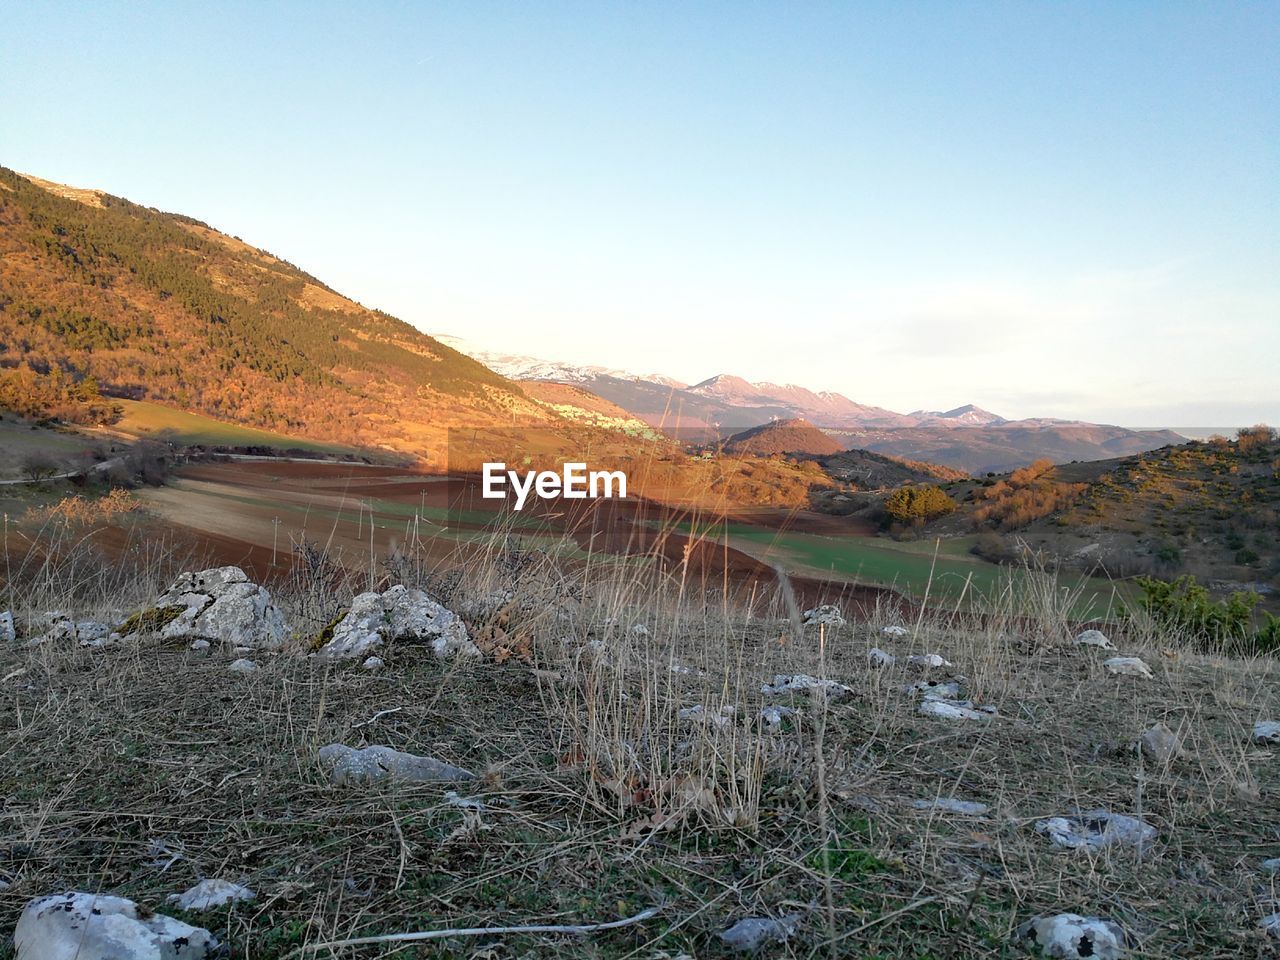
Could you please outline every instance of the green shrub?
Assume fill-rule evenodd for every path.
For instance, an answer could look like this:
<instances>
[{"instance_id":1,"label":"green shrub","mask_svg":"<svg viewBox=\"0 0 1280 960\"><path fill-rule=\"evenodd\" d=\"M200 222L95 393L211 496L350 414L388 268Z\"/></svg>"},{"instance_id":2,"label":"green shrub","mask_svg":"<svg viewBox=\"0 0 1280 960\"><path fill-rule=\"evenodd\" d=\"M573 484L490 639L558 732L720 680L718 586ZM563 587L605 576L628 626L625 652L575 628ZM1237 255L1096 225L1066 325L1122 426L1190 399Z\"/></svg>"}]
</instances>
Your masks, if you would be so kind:
<instances>
[{"instance_id":1,"label":"green shrub","mask_svg":"<svg viewBox=\"0 0 1280 960\"><path fill-rule=\"evenodd\" d=\"M1252 651L1260 644L1268 642L1263 634L1271 636L1274 650L1274 635L1280 631L1275 625L1275 618L1270 618L1260 631L1254 632L1251 623L1251 613L1261 597L1252 591L1235 591L1224 601L1213 601L1207 590L1188 574L1170 582L1142 577L1135 580L1144 595L1137 601L1137 608L1147 615L1161 629L1184 636L1206 650L1245 652Z\"/></svg>"}]
</instances>

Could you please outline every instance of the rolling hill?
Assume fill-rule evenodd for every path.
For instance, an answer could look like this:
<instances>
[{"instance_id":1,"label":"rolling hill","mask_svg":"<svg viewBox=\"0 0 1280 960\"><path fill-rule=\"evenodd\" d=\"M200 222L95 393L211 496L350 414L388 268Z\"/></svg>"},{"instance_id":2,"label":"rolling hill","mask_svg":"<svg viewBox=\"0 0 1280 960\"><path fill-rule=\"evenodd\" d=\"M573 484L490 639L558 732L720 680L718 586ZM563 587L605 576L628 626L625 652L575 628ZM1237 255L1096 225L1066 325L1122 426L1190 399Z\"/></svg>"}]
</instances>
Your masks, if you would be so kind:
<instances>
[{"instance_id":1,"label":"rolling hill","mask_svg":"<svg viewBox=\"0 0 1280 960\"><path fill-rule=\"evenodd\" d=\"M809 422L801 418L785 420L775 421L737 433L724 442L723 449L731 454L767 457L779 455L810 458L819 458L842 452L843 447Z\"/></svg>"},{"instance_id":2,"label":"rolling hill","mask_svg":"<svg viewBox=\"0 0 1280 960\"><path fill-rule=\"evenodd\" d=\"M538 422L555 417L509 380L398 319L350 300L290 263L189 217L156 211L101 192L63 187L0 168L0 405L34 416L49 414L83 422L105 422L118 415L110 398L147 400L227 422L315 440L420 453L440 448L449 426L508 422L516 415Z\"/></svg>"}]
</instances>

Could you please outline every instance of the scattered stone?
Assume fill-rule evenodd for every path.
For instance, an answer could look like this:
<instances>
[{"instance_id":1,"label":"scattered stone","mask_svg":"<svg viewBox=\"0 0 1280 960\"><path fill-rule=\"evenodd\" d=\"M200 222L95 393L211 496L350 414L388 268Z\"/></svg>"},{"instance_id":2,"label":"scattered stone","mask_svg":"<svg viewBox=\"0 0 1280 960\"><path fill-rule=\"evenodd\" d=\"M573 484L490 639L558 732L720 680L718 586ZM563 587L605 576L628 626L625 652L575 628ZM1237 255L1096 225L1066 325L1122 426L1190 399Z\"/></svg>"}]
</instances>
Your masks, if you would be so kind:
<instances>
[{"instance_id":1,"label":"scattered stone","mask_svg":"<svg viewBox=\"0 0 1280 960\"><path fill-rule=\"evenodd\" d=\"M937 654L926 654L922 655L912 655L908 657L908 664L922 669L950 667L954 664Z\"/></svg>"},{"instance_id":2,"label":"scattered stone","mask_svg":"<svg viewBox=\"0 0 1280 960\"><path fill-rule=\"evenodd\" d=\"M6 643L15 641L17 637L15 621L12 612L6 611L0 614L0 643Z\"/></svg>"},{"instance_id":3,"label":"scattered stone","mask_svg":"<svg viewBox=\"0 0 1280 960\"><path fill-rule=\"evenodd\" d=\"M385 665L385 661L377 656L370 656L363 661L362 665L362 669L366 671L374 671L381 670Z\"/></svg>"},{"instance_id":4,"label":"scattered stone","mask_svg":"<svg viewBox=\"0 0 1280 960\"><path fill-rule=\"evenodd\" d=\"M990 808L986 804L974 801L967 801L950 798L937 798L929 800L915 800L913 806L917 809L934 809L962 815L979 816L987 814Z\"/></svg>"},{"instance_id":5,"label":"scattered stone","mask_svg":"<svg viewBox=\"0 0 1280 960\"><path fill-rule=\"evenodd\" d=\"M729 725L736 713L736 709L731 705L723 706L718 714L711 714L703 705L700 704L678 710L678 717L682 720L701 720L722 728Z\"/></svg>"},{"instance_id":6,"label":"scattered stone","mask_svg":"<svg viewBox=\"0 0 1280 960\"><path fill-rule=\"evenodd\" d=\"M846 625L847 621L838 607L831 604L824 604L803 612L803 624L807 626L830 626L837 627Z\"/></svg>"},{"instance_id":7,"label":"scattered stone","mask_svg":"<svg viewBox=\"0 0 1280 960\"><path fill-rule=\"evenodd\" d=\"M344 659L366 657L385 643L399 641L429 643L437 656L448 657L453 655L480 656L480 651L468 637L466 626L456 614L430 598L425 592L396 585L382 593L368 592L355 597L348 612L333 626L326 643L317 652L317 656Z\"/></svg>"},{"instance_id":8,"label":"scattered stone","mask_svg":"<svg viewBox=\"0 0 1280 960\"><path fill-rule=\"evenodd\" d=\"M873 647L868 652L868 659L872 666L878 667L893 666L897 661L896 657L877 647Z\"/></svg>"},{"instance_id":9,"label":"scattered stone","mask_svg":"<svg viewBox=\"0 0 1280 960\"><path fill-rule=\"evenodd\" d=\"M181 575L155 603L156 615L150 618L152 623L164 622L159 634L165 638L192 637L253 649L279 649L289 635L283 614L273 603L266 589L250 581L240 567L228 566ZM146 611L129 619L141 630L148 628L148 616Z\"/></svg>"},{"instance_id":10,"label":"scattered stone","mask_svg":"<svg viewBox=\"0 0 1280 960\"><path fill-rule=\"evenodd\" d=\"M1056 817L1036 822L1035 831L1047 834L1054 844L1071 849L1101 849L1114 846L1130 846L1140 848L1155 840L1158 834L1157 829L1140 819L1099 809L1068 817Z\"/></svg>"},{"instance_id":11,"label":"scattered stone","mask_svg":"<svg viewBox=\"0 0 1280 960\"><path fill-rule=\"evenodd\" d=\"M893 638L900 639L906 638L910 635L910 631L905 627L897 625L884 626L880 631L882 635Z\"/></svg>"},{"instance_id":12,"label":"scattered stone","mask_svg":"<svg viewBox=\"0 0 1280 960\"><path fill-rule=\"evenodd\" d=\"M1125 956L1125 935L1122 927L1115 922L1094 917L1084 917L1070 912L1054 916L1033 919L1019 928L1019 938L1033 940L1046 957L1074 960L1078 958L1094 958L1098 960L1119 960Z\"/></svg>"},{"instance_id":13,"label":"scattered stone","mask_svg":"<svg viewBox=\"0 0 1280 960\"><path fill-rule=\"evenodd\" d=\"M199 653L209 652L211 646L208 640L201 639L197 639L189 645L189 650Z\"/></svg>"},{"instance_id":14,"label":"scattered stone","mask_svg":"<svg viewBox=\"0 0 1280 960\"><path fill-rule=\"evenodd\" d=\"M170 917L154 913L125 898L71 891L30 901L23 911L14 934L17 960L207 960L215 955L219 941L207 930L191 926Z\"/></svg>"},{"instance_id":15,"label":"scattered stone","mask_svg":"<svg viewBox=\"0 0 1280 960\"><path fill-rule=\"evenodd\" d=\"M250 674L258 671L259 667L254 661L247 659L242 658L234 660L227 668L230 672L244 674Z\"/></svg>"},{"instance_id":16,"label":"scattered stone","mask_svg":"<svg viewBox=\"0 0 1280 960\"><path fill-rule=\"evenodd\" d=\"M1280 911L1264 917L1260 920L1259 925L1262 930L1267 934L1273 937L1280 938Z\"/></svg>"},{"instance_id":17,"label":"scattered stone","mask_svg":"<svg viewBox=\"0 0 1280 960\"><path fill-rule=\"evenodd\" d=\"M1256 722L1253 729L1253 735L1255 742L1262 744L1280 744L1280 721L1266 720Z\"/></svg>"},{"instance_id":18,"label":"scattered stone","mask_svg":"<svg viewBox=\"0 0 1280 960\"><path fill-rule=\"evenodd\" d=\"M946 719L972 721L989 721L995 714L994 708L975 708L972 701L952 701L940 699L925 699L919 706L918 712L923 715Z\"/></svg>"},{"instance_id":19,"label":"scattered stone","mask_svg":"<svg viewBox=\"0 0 1280 960\"><path fill-rule=\"evenodd\" d=\"M763 684L760 691L766 695L776 695L791 692L809 692L820 691L833 700L854 693L850 687L832 680L816 678L808 675L776 675L772 684Z\"/></svg>"},{"instance_id":20,"label":"scattered stone","mask_svg":"<svg viewBox=\"0 0 1280 960\"><path fill-rule=\"evenodd\" d=\"M407 782L458 781L475 779L475 773L433 758L402 752L383 746L371 746L359 749L335 743L321 748L318 755L321 764L330 769L331 780L336 784L389 779Z\"/></svg>"},{"instance_id":21,"label":"scattered stone","mask_svg":"<svg viewBox=\"0 0 1280 960\"><path fill-rule=\"evenodd\" d=\"M1102 664L1110 675L1117 676L1135 676L1150 679L1154 678L1150 667L1139 657L1114 657L1107 660Z\"/></svg>"},{"instance_id":22,"label":"scattered stone","mask_svg":"<svg viewBox=\"0 0 1280 960\"><path fill-rule=\"evenodd\" d=\"M1139 741L1139 749L1143 756L1159 764L1167 765L1181 755L1183 747L1179 738L1165 723L1158 723L1143 734Z\"/></svg>"},{"instance_id":23,"label":"scattered stone","mask_svg":"<svg viewBox=\"0 0 1280 960\"><path fill-rule=\"evenodd\" d=\"M1105 650L1115 650L1114 646L1106 635L1097 629L1091 629L1081 632L1075 639L1075 643L1080 646L1090 646Z\"/></svg>"},{"instance_id":24,"label":"scattered stone","mask_svg":"<svg viewBox=\"0 0 1280 960\"><path fill-rule=\"evenodd\" d=\"M462 797L455 791L446 791L443 797L444 803L449 806L461 809L479 812L484 812L487 808L483 800L476 798Z\"/></svg>"},{"instance_id":25,"label":"scattered stone","mask_svg":"<svg viewBox=\"0 0 1280 960\"><path fill-rule=\"evenodd\" d=\"M926 699L936 699L958 701L961 695L961 684L957 681L920 680L903 686L902 691L909 696L921 696Z\"/></svg>"},{"instance_id":26,"label":"scattered stone","mask_svg":"<svg viewBox=\"0 0 1280 960\"><path fill-rule=\"evenodd\" d=\"M112 633L111 627L107 624L92 620L75 621L65 614L59 611L49 615L49 623L45 634L30 639L28 646L35 646L46 643L74 641L85 647L104 647L120 637Z\"/></svg>"},{"instance_id":27,"label":"scattered stone","mask_svg":"<svg viewBox=\"0 0 1280 960\"><path fill-rule=\"evenodd\" d=\"M1264 872L1272 874L1280 874L1280 857L1265 860L1261 863L1261 867Z\"/></svg>"},{"instance_id":28,"label":"scattered stone","mask_svg":"<svg viewBox=\"0 0 1280 960\"><path fill-rule=\"evenodd\" d=\"M786 941L794 932L800 918L800 914L793 914L778 920L767 918L746 918L738 921L729 928L719 934L721 940L732 949L744 952L754 952L769 943Z\"/></svg>"},{"instance_id":29,"label":"scattered stone","mask_svg":"<svg viewBox=\"0 0 1280 960\"><path fill-rule=\"evenodd\" d=\"M642 623L639 623L632 625L630 631L633 636L644 638L649 637L651 634L648 626Z\"/></svg>"},{"instance_id":30,"label":"scattered stone","mask_svg":"<svg viewBox=\"0 0 1280 960\"><path fill-rule=\"evenodd\" d=\"M775 731L781 728L784 720L795 716L797 711L789 706L775 705L767 705L761 709L760 717L769 729Z\"/></svg>"},{"instance_id":31,"label":"scattered stone","mask_svg":"<svg viewBox=\"0 0 1280 960\"><path fill-rule=\"evenodd\" d=\"M223 879L205 879L181 894L171 894L168 898L169 902L174 903L183 911L203 911L213 909L234 902L247 902L255 899L255 893L250 889Z\"/></svg>"}]
</instances>

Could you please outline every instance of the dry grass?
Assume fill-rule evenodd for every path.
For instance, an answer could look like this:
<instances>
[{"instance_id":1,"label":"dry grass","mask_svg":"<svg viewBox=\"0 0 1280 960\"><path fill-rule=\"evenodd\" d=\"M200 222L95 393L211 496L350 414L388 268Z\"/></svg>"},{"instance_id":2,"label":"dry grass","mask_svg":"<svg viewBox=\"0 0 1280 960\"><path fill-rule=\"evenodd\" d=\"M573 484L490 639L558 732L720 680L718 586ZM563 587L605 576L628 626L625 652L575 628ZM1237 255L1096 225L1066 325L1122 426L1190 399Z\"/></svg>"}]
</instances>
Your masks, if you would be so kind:
<instances>
[{"instance_id":1,"label":"dry grass","mask_svg":"<svg viewBox=\"0 0 1280 960\"><path fill-rule=\"evenodd\" d=\"M743 916L801 915L797 934L769 956L943 957L1020 956L1008 943L1017 924L1036 914L1070 911L1111 916L1131 931L1138 956L1272 956L1255 924L1280 894L1257 864L1280 853L1280 751L1249 745L1253 721L1280 715L1276 661L1205 658L1147 635L1119 639L1124 652L1143 655L1157 673L1153 681L1107 677L1098 656L1071 647L1065 613L1073 601L1049 578L1030 578L981 616L937 611L909 624L911 639L881 637L882 622L799 632L782 596L745 598L693 589L636 561L564 566L551 554L522 552L500 535L488 551L435 571L401 557L394 578L424 584L469 619L495 650L528 650L530 658L445 664L420 647L390 646L379 674L281 653L248 678L226 672L231 652L203 656L156 639L104 650L10 645L0 650L0 879L0 928L10 929L29 898L65 888L113 891L165 910L164 897L208 876L247 882L258 901L186 918L217 932L239 957L267 960L322 941L432 928L612 921L661 905L656 919L583 937L519 934L319 951L318 956L717 957L726 951L715 934ZM314 763L317 748L332 741L383 744L468 766L484 776L464 790L486 804L479 815L448 804L444 786L332 787ZM897 654L942 652L977 700L1000 710L989 724L951 723L920 716L901 686L921 676L903 664L875 670L866 659L873 644ZM1144 853L1058 851L1032 829L1037 818L1099 806L1145 817L1161 834ZM77 603L128 608L157 585L59 577L55 569L17 604L20 616L54 605L60 583ZM320 553L281 597L308 624L322 620L354 587ZM760 683L794 671L839 679L854 690L846 699L762 696ZM1182 734L1188 754L1167 768L1151 766L1131 746L1157 720ZM991 813L974 818L914 808L914 801L938 797L984 801ZM774 732L757 719L762 703L790 704L798 712Z\"/></svg>"}]
</instances>

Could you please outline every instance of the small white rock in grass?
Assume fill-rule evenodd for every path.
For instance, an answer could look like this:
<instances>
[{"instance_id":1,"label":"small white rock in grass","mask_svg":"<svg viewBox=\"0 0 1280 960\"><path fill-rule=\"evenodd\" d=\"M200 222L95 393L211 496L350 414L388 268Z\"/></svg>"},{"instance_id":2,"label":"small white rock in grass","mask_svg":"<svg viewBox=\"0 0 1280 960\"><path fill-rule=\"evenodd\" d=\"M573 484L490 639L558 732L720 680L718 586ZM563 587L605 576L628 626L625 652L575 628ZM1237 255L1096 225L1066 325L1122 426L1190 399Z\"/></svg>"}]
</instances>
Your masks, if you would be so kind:
<instances>
[{"instance_id":1,"label":"small white rock in grass","mask_svg":"<svg viewBox=\"0 0 1280 960\"><path fill-rule=\"evenodd\" d=\"M706 710L702 704L680 709L677 717L682 720L701 720L722 728L728 726L736 712L735 708L730 705L721 708L719 714L714 714Z\"/></svg>"},{"instance_id":2,"label":"small white rock in grass","mask_svg":"<svg viewBox=\"0 0 1280 960\"><path fill-rule=\"evenodd\" d=\"M1081 632L1075 639L1075 643L1080 646L1090 646L1105 650L1115 650L1114 646L1106 635L1097 629L1091 629Z\"/></svg>"},{"instance_id":3,"label":"small white rock in grass","mask_svg":"<svg viewBox=\"0 0 1280 960\"><path fill-rule=\"evenodd\" d=\"M17 635L15 623L13 615L11 611L6 611L0 614L0 643L7 643L16 640Z\"/></svg>"},{"instance_id":4,"label":"small white rock in grass","mask_svg":"<svg viewBox=\"0 0 1280 960\"><path fill-rule=\"evenodd\" d=\"M970 721L989 721L995 714L993 708L975 709L972 701L951 701L939 699L925 699L917 709L920 714L944 719Z\"/></svg>"},{"instance_id":5,"label":"small white rock in grass","mask_svg":"<svg viewBox=\"0 0 1280 960\"><path fill-rule=\"evenodd\" d=\"M366 671L376 671L382 669L385 665L385 661L378 657L374 656L370 656L363 661L362 665L362 669Z\"/></svg>"},{"instance_id":6,"label":"small white rock in grass","mask_svg":"<svg viewBox=\"0 0 1280 960\"><path fill-rule=\"evenodd\" d=\"M258 664L251 660L242 658L233 661L228 667L229 672L244 674L250 674L256 672L259 668Z\"/></svg>"},{"instance_id":7,"label":"small white rock in grass","mask_svg":"<svg viewBox=\"0 0 1280 960\"><path fill-rule=\"evenodd\" d=\"M1157 839L1158 830L1141 819L1099 809L1067 817L1055 817L1037 822L1035 826L1036 831L1047 835L1055 845L1070 849L1101 849L1114 846L1142 847Z\"/></svg>"},{"instance_id":8,"label":"small white rock in grass","mask_svg":"<svg viewBox=\"0 0 1280 960\"><path fill-rule=\"evenodd\" d=\"M960 700L961 690L961 684L957 681L920 680L903 686L902 691L909 696L921 696L925 699L938 699L956 701Z\"/></svg>"},{"instance_id":9,"label":"small white rock in grass","mask_svg":"<svg viewBox=\"0 0 1280 960\"><path fill-rule=\"evenodd\" d=\"M1270 720L1263 720L1255 723L1253 730L1253 737L1256 742L1262 744L1280 744L1280 721Z\"/></svg>"},{"instance_id":10,"label":"small white rock in grass","mask_svg":"<svg viewBox=\"0 0 1280 960\"><path fill-rule=\"evenodd\" d=\"M1109 674L1116 676L1134 676L1149 679L1153 678L1153 674L1150 668L1140 657L1115 657L1104 661L1103 665Z\"/></svg>"},{"instance_id":11,"label":"small white rock in grass","mask_svg":"<svg viewBox=\"0 0 1280 960\"><path fill-rule=\"evenodd\" d=\"M644 623L639 623L632 625L630 631L633 636L644 638L651 635L649 628Z\"/></svg>"},{"instance_id":12,"label":"small white rock in grass","mask_svg":"<svg viewBox=\"0 0 1280 960\"><path fill-rule=\"evenodd\" d=\"M213 909L234 902L248 902L254 900L256 895L251 889L226 880L213 878L201 881L183 893L169 895L168 900L184 911L203 911Z\"/></svg>"},{"instance_id":13,"label":"small white rock in grass","mask_svg":"<svg viewBox=\"0 0 1280 960\"><path fill-rule=\"evenodd\" d=\"M728 929L719 934L720 939L732 949L744 952L755 952L770 943L784 942L795 932L800 915L794 914L778 920L767 918L746 918L738 921Z\"/></svg>"},{"instance_id":14,"label":"small white rock in grass","mask_svg":"<svg viewBox=\"0 0 1280 960\"><path fill-rule=\"evenodd\" d=\"M215 937L208 931L150 911L125 898L69 891L33 900L23 910L14 932L15 960L206 960L215 956L219 946Z\"/></svg>"},{"instance_id":15,"label":"small white rock in grass","mask_svg":"<svg viewBox=\"0 0 1280 960\"><path fill-rule=\"evenodd\" d=\"M1259 925L1262 930L1267 934L1273 937L1280 938L1280 911L1264 917L1260 920Z\"/></svg>"},{"instance_id":16,"label":"small white rock in grass","mask_svg":"<svg viewBox=\"0 0 1280 960\"><path fill-rule=\"evenodd\" d=\"M1094 917L1087 917L1065 912L1056 916L1037 918L1021 926L1018 931L1020 938L1033 941L1038 945L1044 956L1064 960L1077 960L1081 958L1094 958L1098 960L1119 960L1125 956L1125 935L1123 929L1115 922Z\"/></svg>"},{"instance_id":17,"label":"small white rock in grass","mask_svg":"<svg viewBox=\"0 0 1280 960\"><path fill-rule=\"evenodd\" d=\"M1280 874L1280 857L1265 860L1261 863L1261 867L1264 872L1271 874Z\"/></svg>"},{"instance_id":18,"label":"small white rock in grass","mask_svg":"<svg viewBox=\"0 0 1280 960\"><path fill-rule=\"evenodd\" d=\"M910 632L907 628L897 625L890 625L882 628L880 632L884 636L899 639L905 638L909 636Z\"/></svg>"},{"instance_id":19,"label":"small white rock in grass","mask_svg":"<svg viewBox=\"0 0 1280 960\"><path fill-rule=\"evenodd\" d=\"M922 655L912 655L908 657L908 663L912 666L924 669L950 667L954 665L939 654L924 654Z\"/></svg>"},{"instance_id":20,"label":"small white rock in grass","mask_svg":"<svg viewBox=\"0 0 1280 960\"><path fill-rule=\"evenodd\" d=\"M762 684L761 693L768 695L776 695L791 692L821 692L831 699L837 699L854 693L850 687L832 680L816 678L808 675L776 675L772 683Z\"/></svg>"},{"instance_id":21,"label":"small white rock in grass","mask_svg":"<svg viewBox=\"0 0 1280 960\"><path fill-rule=\"evenodd\" d=\"M449 806L461 809L479 812L484 812L487 808L483 800L478 798L464 797L460 796L456 791L446 791L443 797L444 803Z\"/></svg>"},{"instance_id":22,"label":"small white rock in grass","mask_svg":"<svg viewBox=\"0 0 1280 960\"><path fill-rule=\"evenodd\" d=\"M1167 726L1163 723L1158 723L1144 733L1139 741L1139 748L1143 756L1159 764L1168 764L1181 755L1183 750L1181 742L1177 735Z\"/></svg>"},{"instance_id":23,"label":"small white rock in grass","mask_svg":"<svg viewBox=\"0 0 1280 960\"><path fill-rule=\"evenodd\" d=\"M780 729L785 719L794 717L796 713L795 709L788 706L778 705L767 705L761 709L760 717L770 731Z\"/></svg>"},{"instance_id":24,"label":"small white rock in grass","mask_svg":"<svg viewBox=\"0 0 1280 960\"><path fill-rule=\"evenodd\" d=\"M803 612L803 624L807 626L844 626L847 622L839 608L831 604L824 604Z\"/></svg>"},{"instance_id":25,"label":"small white rock in grass","mask_svg":"<svg viewBox=\"0 0 1280 960\"><path fill-rule=\"evenodd\" d=\"M203 639L199 639L192 641L189 645L189 649L194 652L200 653L204 653L210 650L211 646L210 641Z\"/></svg>"},{"instance_id":26,"label":"small white rock in grass","mask_svg":"<svg viewBox=\"0 0 1280 960\"><path fill-rule=\"evenodd\" d=\"M896 657L877 647L873 647L868 652L868 659L871 665L877 667L893 666L897 661Z\"/></svg>"},{"instance_id":27,"label":"small white rock in grass","mask_svg":"<svg viewBox=\"0 0 1280 960\"><path fill-rule=\"evenodd\" d=\"M476 778L472 772L431 757L419 756L376 745L358 749L335 743L321 748L318 755L321 765L329 768L331 781L337 784L351 782L394 780L409 782L462 781Z\"/></svg>"},{"instance_id":28,"label":"small white rock in grass","mask_svg":"<svg viewBox=\"0 0 1280 960\"><path fill-rule=\"evenodd\" d=\"M929 800L915 800L913 806L917 809L933 809L956 814L972 816L981 816L986 814L990 809L988 805L974 801L967 801L950 798L938 798Z\"/></svg>"}]
</instances>

